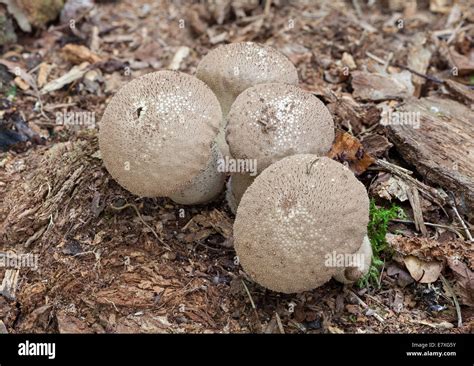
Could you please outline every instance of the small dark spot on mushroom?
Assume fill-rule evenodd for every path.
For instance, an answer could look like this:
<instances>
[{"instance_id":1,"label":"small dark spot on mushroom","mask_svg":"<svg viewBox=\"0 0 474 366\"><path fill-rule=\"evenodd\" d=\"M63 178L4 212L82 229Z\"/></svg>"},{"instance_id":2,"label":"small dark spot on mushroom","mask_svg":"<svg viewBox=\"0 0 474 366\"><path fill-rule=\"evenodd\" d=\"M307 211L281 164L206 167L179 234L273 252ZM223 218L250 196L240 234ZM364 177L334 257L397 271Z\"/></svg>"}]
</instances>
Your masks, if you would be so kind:
<instances>
[{"instance_id":1,"label":"small dark spot on mushroom","mask_svg":"<svg viewBox=\"0 0 474 366\"><path fill-rule=\"evenodd\" d=\"M139 119L143 111L143 107L139 107L135 112L134 115L134 119Z\"/></svg>"}]
</instances>

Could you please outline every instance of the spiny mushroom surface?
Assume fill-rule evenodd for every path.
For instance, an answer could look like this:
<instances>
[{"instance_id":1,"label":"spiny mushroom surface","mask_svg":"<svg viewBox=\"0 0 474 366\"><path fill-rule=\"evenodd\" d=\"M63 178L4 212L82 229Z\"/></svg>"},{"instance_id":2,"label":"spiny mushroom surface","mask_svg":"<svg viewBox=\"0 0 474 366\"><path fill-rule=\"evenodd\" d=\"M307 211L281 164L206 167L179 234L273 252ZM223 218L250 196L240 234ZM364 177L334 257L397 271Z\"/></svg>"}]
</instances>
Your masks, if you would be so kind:
<instances>
[{"instance_id":1,"label":"spiny mushroom surface","mask_svg":"<svg viewBox=\"0 0 474 366\"><path fill-rule=\"evenodd\" d=\"M188 205L197 204L201 204L209 202L216 198L219 195L223 188L225 183L225 175L218 171L218 162L222 157L222 156L216 144L213 144L212 149L212 155L205 169L188 184L185 189L169 196L176 203Z\"/></svg>"},{"instance_id":2,"label":"spiny mushroom surface","mask_svg":"<svg viewBox=\"0 0 474 366\"><path fill-rule=\"evenodd\" d=\"M320 100L310 93L294 85L274 83L256 85L246 90L239 95L233 104L227 117L226 138L233 158L249 158L257 160L258 173L273 163L289 155L302 154L315 154L321 156L328 152L334 139L334 123L330 112Z\"/></svg>"},{"instance_id":3,"label":"spiny mushroom surface","mask_svg":"<svg viewBox=\"0 0 474 366\"><path fill-rule=\"evenodd\" d=\"M196 77L205 82L215 93L221 104L223 114L226 115L236 97L246 89L254 85L262 83L275 82L294 84L298 84L298 77L296 69L289 59L275 49L266 45L250 42L244 42L240 43L233 43L217 47L208 53L201 61L198 65L196 72Z\"/></svg>"},{"instance_id":4,"label":"spiny mushroom surface","mask_svg":"<svg viewBox=\"0 0 474 366\"><path fill-rule=\"evenodd\" d=\"M345 166L328 158L309 154L301 154L287 157L273 164L261 173L250 186L245 193L238 208L234 228L234 245L242 267L257 283L272 290L287 293L295 293L313 289L325 283L341 269L325 265L326 255L352 253L359 249L366 233L369 219L369 200L365 188Z\"/></svg>"},{"instance_id":5,"label":"spiny mushroom surface","mask_svg":"<svg viewBox=\"0 0 474 366\"><path fill-rule=\"evenodd\" d=\"M349 284L357 281L365 275L367 274L370 268L373 254L372 247L368 236L365 236L361 246L356 253L359 263L355 266L351 266L343 269L332 277L336 280L344 284Z\"/></svg>"},{"instance_id":6,"label":"spiny mushroom surface","mask_svg":"<svg viewBox=\"0 0 474 366\"><path fill-rule=\"evenodd\" d=\"M152 197L159 196L168 196L185 189L188 184L206 168L211 156L211 146L216 137L222 118L219 102L211 90L199 79L179 72L169 71L160 71L141 76L122 87L110 101L100 123L99 141L102 157L107 170L118 183L136 195Z\"/></svg>"},{"instance_id":7,"label":"spiny mushroom surface","mask_svg":"<svg viewBox=\"0 0 474 366\"><path fill-rule=\"evenodd\" d=\"M196 77L205 82L213 91L219 100L224 117L226 116L237 96L251 86L262 83L275 82L298 84L298 77L297 70L288 58L270 46L251 42L242 42L219 46L208 53L197 66ZM225 123L223 119L217 139L218 146L224 156L229 156L229 149L225 140Z\"/></svg>"}]
</instances>

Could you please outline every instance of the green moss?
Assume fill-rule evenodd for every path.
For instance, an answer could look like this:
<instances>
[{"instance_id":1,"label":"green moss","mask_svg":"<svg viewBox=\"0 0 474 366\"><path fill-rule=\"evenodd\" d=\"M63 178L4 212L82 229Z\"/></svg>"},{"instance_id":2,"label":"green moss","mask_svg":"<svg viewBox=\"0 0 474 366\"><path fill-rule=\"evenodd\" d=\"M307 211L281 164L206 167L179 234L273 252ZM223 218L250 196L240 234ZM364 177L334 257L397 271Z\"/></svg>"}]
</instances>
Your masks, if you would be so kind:
<instances>
[{"instance_id":1,"label":"green moss","mask_svg":"<svg viewBox=\"0 0 474 366\"><path fill-rule=\"evenodd\" d=\"M378 286L378 281L380 274L380 270L385 260L390 258L393 254L387 243L385 238L388 231L388 224L391 219L406 217L403 211L400 207L393 204L389 209L377 207L373 198L370 203L369 215L368 234L371 244L373 252L373 256L371 266L367 274L358 281L357 285L362 288L370 285L374 286Z\"/></svg>"}]
</instances>

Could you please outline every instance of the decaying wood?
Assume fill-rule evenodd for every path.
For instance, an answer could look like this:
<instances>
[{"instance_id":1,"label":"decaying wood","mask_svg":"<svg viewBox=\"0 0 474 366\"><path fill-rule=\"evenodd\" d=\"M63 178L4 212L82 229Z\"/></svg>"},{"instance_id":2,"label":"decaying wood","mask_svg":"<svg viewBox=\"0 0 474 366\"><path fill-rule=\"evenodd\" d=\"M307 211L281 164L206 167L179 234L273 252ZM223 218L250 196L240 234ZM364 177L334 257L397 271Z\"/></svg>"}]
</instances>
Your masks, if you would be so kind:
<instances>
[{"instance_id":1,"label":"decaying wood","mask_svg":"<svg viewBox=\"0 0 474 366\"><path fill-rule=\"evenodd\" d=\"M380 101L390 99L401 99L413 95L414 88L411 82L411 74L406 70L396 74L389 74L371 73L360 71L356 71L352 72L352 85L354 89L353 96L358 99Z\"/></svg>"},{"instance_id":2,"label":"decaying wood","mask_svg":"<svg viewBox=\"0 0 474 366\"><path fill-rule=\"evenodd\" d=\"M462 84L452 80L447 80L445 83L446 88L449 90L453 97L459 101L467 104L468 105L474 104L474 90L473 90L466 86Z\"/></svg>"},{"instance_id":3,"label":"decaying wood","mask_svg":"<svg viewBox=\"0 0 474 366\"><path fill-rule=\"evenodd\" d=\"M17 269L7 269L4 276L1 287L0 288L0 295L1 295L7 298L7 299L14 300L19 278L19 270Z\"/></svg>"},{"instance_id":4,"label":"decaying wood","mask_svg":"<svg viewBox=\"0 0 474 366\"><path fill-rule=\"evenodd\" d=\"M407 112L419 119L419 129L412 124L388 124L387 129L390 138L406 161L415 166L428 182L434 185L442 187L449 191L453 191L463 213L472 213L474 206L474 143L472 139L474 135L474 118L470 109L459 103L438 97L428 97L408 102L397 109L397 112Z\"/></svg>"}]
</instances>

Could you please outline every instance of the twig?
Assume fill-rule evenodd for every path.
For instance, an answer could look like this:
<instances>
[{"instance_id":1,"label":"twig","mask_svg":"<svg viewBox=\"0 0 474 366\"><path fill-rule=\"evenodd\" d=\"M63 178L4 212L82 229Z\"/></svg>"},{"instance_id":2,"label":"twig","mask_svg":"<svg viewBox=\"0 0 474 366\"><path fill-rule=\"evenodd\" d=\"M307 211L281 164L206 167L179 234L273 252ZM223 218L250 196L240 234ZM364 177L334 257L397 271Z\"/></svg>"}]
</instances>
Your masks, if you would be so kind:
<instances>
[{"instance_id":1,"label":"twig","mask_svg":"<svg viewBox=\"0 0 474 366\"><path fill-rule=\"evenodd\" d=\"M126 204L120 207L116 207L113 205L109 205L115 210L116 210L120 211L126 208L130 207L134 209L139 218L142 222L153 234L158 241L167 249L171 251L171 248L161 239L153 228L144 221L138 209L134 204L126 203Z\"/></svg>"},{"instance_id":2,"label":"twig","mask_svg":"<svg viewBox=\"0 0 474 366\"><path fill-rule=\"evenodd\" d=\"M425 225L428 226L435 227L444 228L451 231L455 233L462 239L464 239L464 238L460 232L458 231L453 227L445 225L425 222ZM399 223L410 224L415 224L415 222L411 220L393 219L390 220L390 221Z\"/></svg>"},{"instance_id":3,"label":"twig","mask_svg":"<svg viewBox=\"0 0 474 366\"><path fill-rule=\"evenodd\" d=\"M256 307L252 297L249 290L248 289L248 288L243 280L241 280L242 283L250 300L251 304L253 309L256 310Z\"/></svg>"},{"instance_id":4,"label":"twig","mask_svg":"<svg viewBox=\"0 0 474 366\"><path fill-rule=\"evenodd\" d=\"M474 241L472 236L467 226L459 213L457 209L457 205L456 200L452 192L450 192L453 202L453 204L451 204L452 208L461 224L466 234L466 235L470 242L472 242Z\"/></svg>"},{"instance_id":5,"label":"twig","mask_svg":"<svg viewBox=\"0 0 474 366\"><path fill-rule=\"evenodd\" d=\"M279 315L278 312L275 312L275 315L278 327L281 334L285 334L284 328Z\"/></svg>"},{"instance_id":6,"label":"twig","mask_svg":"<svg viewBox=\"0 0 474 366\"><path fill-rule=\"evenodd\" d=\"M267 17L269 15L271 6L272 0L266 0L265 3L264 12L264 16Z\"/></svg>"},{"instance_id":7,"label":"twig","mask_svg":"<svg viewBox=\"0 0 474 366\"><path fill-rule=\"evenodd\" d=\"M366 55L370 58L371 58L377 62L383 65L385 65L386 61L373 54L368 51L366 51Z\"/></svg>"},{"instance_id":8,"label":"twig","mask_svg":"<svg viewBox=\"0 0 474 366\"><path fill-rule=\"evenodd\" d=\"M347 289L345 289L345 291L354 296L354 297L357 301L363 308L367 310L366 316L367 315L372 315L380 322L384 322L384 319L376 312L372 309L356 294L351 290Z\"/></svg>"},{"instance_id":9,"label":"twig","mask_svg":"<svg viewBox=\"0 0 474 366\"><path fill-rule=\"evenodd\" d=\"M458 321L458 327L462 327L462 316L459 303L455 294L451 286L444 276L441 274L440 273L440 277L443 283L446 287L454 301L457 315Z\"/></svg>"},{"instance_id":10,"label":"twig","mask_svg":"<svg viewBox=\"0 0 474 366\"><path fill-rule=\"evenodd\" d=\"M443 206L445 204L445 200L439 193L435 191L430 189L430 187L411 176L408 170L386 161L382 159L376 159L376 163L378 167L382 169L390 172L406 180L416 186L420 191L420 193L429 199L440 207L447 217L449 216ZM371 170L377 169L377 167L370 167Z\"/></svg>"},{"instance_id":11,"label":"twig","mask_svg":"<svg viewBox=\"0 0 474 366\"><path fill-rule=\"evenodd\" d=\"M241 281L249 298L257 320L260 325L260 329L263 330L263 326L260 322L259 316L254 302L250 292L248 288L243 279L241 279Z\"/></svg>"}]
</instances>

